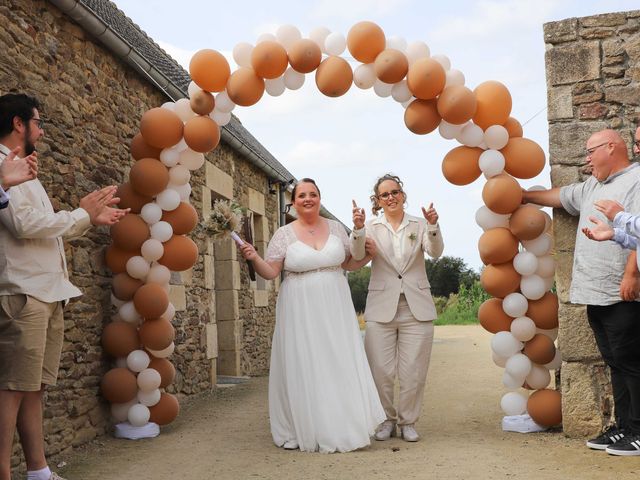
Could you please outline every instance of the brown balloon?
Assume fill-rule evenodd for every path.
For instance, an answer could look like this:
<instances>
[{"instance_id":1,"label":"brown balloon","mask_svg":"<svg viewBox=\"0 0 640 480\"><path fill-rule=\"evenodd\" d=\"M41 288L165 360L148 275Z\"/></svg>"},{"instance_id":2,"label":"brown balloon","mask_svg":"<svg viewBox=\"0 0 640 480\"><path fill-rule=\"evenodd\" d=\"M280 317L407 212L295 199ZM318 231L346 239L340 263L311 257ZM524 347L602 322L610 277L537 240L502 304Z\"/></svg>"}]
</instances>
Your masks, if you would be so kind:
<instances>
[{"instance_id":1,"label":"brown balloon","mask_svg":"<svg viewBox=\"0 0 640 480\"><path fill-rule=\"evenodd\" d=\"M513 318L507 315L504 311L502 305L502 299L496 298L490 298L481 304L478 310L478 318L481 326L491 333L497 333L501 331L510 331L510 328Z\"/></svg>"},{"instance_id":2,"label":"brown balloon","mask_svg":"<svg viewBox=\"0 0 640 480\"><path fill-rule=\"evenodd\" d=\"M523 137L523 128L519 121L513 117L509 117L503 126L507 131L510 137Z\"/></svg>"},{"instance_id":3,"label":"brown balloon","mask_svg":"<svg viewBox=\"0 0 640 480\"><path fill-rule=\"evenodd\" d=\"M145 141L141 133L137 133L131 141L130 146L130 150L132 157L136 160L143 158L159 158L162 149L150 146Z\"/></svg>"},{"instance_id":4,"label":"brown balloon","mask_svg":"<svg viewBox=\"0 0 640 480\"><path fill-rule=\"evenodd\" d=\"M533 338L526 342L524 347L523 352L532 362L542 365L549 363L554 359L556 351L553 341L547 335L541 334L536 334Z\"/></svg>"},{"instance_id":5,"label":"brown balloon","mask_svg":"<svg viewBox=\"0 0 640 480\"><path fill-rule=\"evenodd\" d=\"M191 110L195 113L199 115L207 115L213 111L215 107L215 100L212 94L208 92L200 90L191 95L190 100L190 104Z\"/></svg>"},{"instance_id":6,"label":"brown balloon","mask_svg":"<svg viewBox=\"0 0 640 480\"><path fill-rule=\"evenodd\" d=\"M184 139L191 150L201 153L206 153L216 148L220 140L220 129L216 122L207 116L197 116L187 121L184 127Z\"/></svg>"},{"instance_id":7,"label":"brown balloon","mask_svg":"<svg viewBox=\"0 0 640 480\"><path fill-rule=\"evenodd\" d=\"M173 235L171 239L164 243L164 254L157 262L174 271L185 271L192 267L196 262L198 258L198 249L196 245L190 238L180 235Z\"/></svg>"},{"instance_id":8,"label":"brown balloon","mask_svg":"<svg viewBox=\"0 0 640 480\"><path fill-rule=\"evenodd\" d=\"M512 260L518 252L519 241L507 228L494 228L485 231L481 236L478 242L478 248L481 259L485 265L490 264L498 264L508 262Z\"/></svg>"},{"instance_id":9,"label":"brown balloon","mask_svg":"<svg viewBox=\"0 0 640 480\"><path fill-rule=\"evenodd\" d=\"M145 320L139 328L139 333L140 341L146 349L155 350L162 350L168 347L172 343L175 338L175 330L173 326L169 321L162 319Z\"/></svg>"},{"instance_id":10,"label":"brown balloon","mask_svg":"<svg viewBox=\"0 0 640 480\"><path fill-rule=\"evenodd\" d=\"M140 342L137 330L132 324L122 321L113 321L105 326L102 333L102 345L105 352L113 357L125 357L131 352L139 348Z\"/></svg>"},{"instance_id":11,"label":"brown balloon","mask_svg":"<svg viewBox=\"0 0 640 480\"><path fill-rule=\"evenodd\" d=\"M512 212L518 208L522 202L522 189L516 180L507 174L502 173L487 180L483 188L482 195L483 200L486 205L492 212L500 214L507 214Z\"/></svg>"},{"instance_id":12,"label":"brown balloon","mask_svg":"<svg viewBox=\"0 0 640 480\"><path fill-rule=\"evenodd\" d=\"M488 294L495 297L502 298L511 293L518 291L520 284L521 275L516 272L511 262L506 263L493 265L494 264L487 265L482 271L480 280L482 286Z\"/></svg>"},{"instance_id":13,"label":"brown balloon","mask_svg":"<svg viewBox=\"0 0 640 480\"><path fill-rule=\"evenodd\" d=\"M131 251L123 250L114 245L111 245L105 249L105 265L115 274L126 272L126 264L128 260L134 256L142 254L138 251Z\"/></svg>"},{"instance_id":14,"label":"brown balloon","mask_svg":"<svg viewBox=\"0 0 640 480\"><path fill-rule=\"evenodd\" d=\"M346 60L338 56L330 56L321 62L316 71L315 78L316 84L319 90L325 95L331 97L338 97L345 94L351 87L353 79L353 73L350 66Z\"/></svg>"},{"instance_id":15,"label":"brown balloon","mask_svg":"<svg viewBox=\"0 0 640 480\"><path fill-rule=\"evenodd\" d=\"M513 212L509 220L509 228L513 234L520 240L531 240L536 238L543 233L546 225L544 214L536 207L529 205L523 205Z\"/></svg>"},{"instance_id":16,"label":"brown balloon","mask_svg":"<svg viewBox=\"0 0 640 480\"><path fill-rule=\"evenodd\" d=\"M150 146L162 149L174 146L182 139L183 133L183 123L176 113L165 108L157 107L149 110L142 115L140 126L140 131L145 142Z\"/></svg>"},{"instance_id":17,"label":"brown balloon","mask_svg":"<svg viewBox=\"0 0 640 480\"><path fill-rule=\"evenodd\" d=\"M377 78L381 81L388 84L394 84L403 80L407 74L409 66L407 56L400 51L395 49L386 49L377 56L374 63L374 67Z\"/></svg>"},{"instance_id":18,"label":"brown balloon","mask_svg":"<svg viewBox=\"0 0 640 480\"><path fill-rule=\"evenodd\" d=\"M289 62L294 70L300 73L309 73L315 70L319 65L322 59L322 53L320 47L313 41L309 39L299 39L290 46L288 53Z\"/></svg>"},{"instance_id":19,"label":"brown balloon","mask_svg":"<svg viewBox=\"0 0 640 480\"><path fill-rule=\"evenodd\" d=\"M430 99L434 99L443 91L446 81L446 74L444 69L440 63L430 58L424 58L416 61L409 67L407 78L407 84L409 89L413 94L417 98L426 100Z\"/></svg>"},{"instance_id":20,"label":"brown balloon","mask_svg":"<svg viewBox=\"0 0 640 480\"><path fill-rule=\"evenodd\" d=\"M143 206L152 201L152 197L139 194L139 193L134 190L129 182L125 182L119 186L115 196L121 199L118 204L118 207L122 209L130 208L132 213L140 213Z\"/></svg>"},{"instance_id":21,"label":"brown balloon","mask_svg":"<svg viewBox=\"0 0 640 480\"><path fill-rule=\"evenodd\" d=\"M161 381L160 388L165 388L172 383L175 378L176 373L176 369L170 361L165 358L158 358L151 356L151 361L148 367L153 369L159 372L161 377Z\"/></svg>"},{"instance_id":22,"label":"brown balloon","mask_svg":"<svg viewBox=\"0 0 640 480\"><path fill-rule=\"evenodd\" d=\"M227 84L227 93L230 99L236 104L242 106L250 106L256 104L264 94L265 86L264 80L260 77L250 68L242 67L232 73Z\"/></svg>"},{"instance_id":23,"label":"brown balloon","mask_svg":"<svg viewBox=\"0 0 640 480\"><path fill-rule=\"evenodd\" d=\"M254 47L251 53L251 64L257 76L268 79L274 79L279 77L286 71L288 64L288 59L286 49L276 41L267 40L259 43Z\"/></svg>"},{"instance_id":24,"label":"brown balloon","mask_svg":"<svg viewBox=\"0 0 640 480\"><path fill-rule=\"evenodd\" d=\"M551 292L546 292L543 297L537 300L529 300L526 316L533 320L537 328L545 330L550 330L558 327L558 310L559 304L557 295Z\"/></svg>"},{"instance_id":25,"label":"brown balloon","mask_svg":"<svg viewBox=\"0 0 640 480\"><path fill-rule=\"evenodd\" d=\"M104 375L101 382L101 391L104 398L111 403L125 403L131 401L136 397L138 390L136 376L126 368L113 368Z\"/></svg>"},{"instance_id":26,"label":"brown balloon","mask_svg":"<svg viewBox=\"0 0 640 480\"><path fill-rule=\"evenodd\" d=\"M112 283L113 293L116 298L123 301L128 301L132 299L136 291L145 283L140 280L132 278L126 273L119 273L113 277Z\"/></svg>"},{"instance_id":27,"label":"brown balloon","mask_svg":"<svg viewBox=\"0 0 640 480\"><path fill-rule=\"evenodd\" d=\"M150 283L140 287L136 292L134 296L134 305L136 310L142 318L149 319L154 319L158 318L167 310L169 303L169 298L167 293L161 285Z\"/></svg>"},{"instance_id":28,"label":"brown balloon","mask_svg":"<svg viewBox=\"0 0 640 480\"><path fill-rule=\"evenodd\" d=\"M355 24L349 31L347 37L347 47L352 56L357 60L363 63L370 63L374 62L379 53L385 49L386 43L385 35L382 29L374 23L369 21L365 21Z\"/></svg>"},{"instance_id":29,"label":"brown balloon","mask_svg":"<svg viewBox=\"0 0 640 480\"><path fill-rule=\"evenodd\" d=\"M208 49L204 49L195 53L190 61L189 68L190 75L193 81L203 90L210 92L219 92L224 90L230 75L230 68L227 60L222 54L214 50Z\"/></svg>"},{"instance_id":30,"label":"brown balloon","mask_svg":"<svg viewBox=\"0 0 640 480\"><path fill-rule=\"evenodd\" d=\"M508 90L502 83L495 81L487 81L477 86L474 91L477 101L477 107L475 115L473 117L473 122L484 130L493 125L502 125L506 123L509 118L512 106L512 99Z\"/></svg>"},{"instance_id":31,"label":"brown balloon","mask_svg":"<svg viewBox=\"0 0 640 480\"><path fill-rule=\"evenodd\" d=\"M451 183L455 185L466 185L471 183L477 179L481 174L479 166L479 158L483 151L482 149L474 147L460 146L451 150L444 158L442 164L442 171L445 178Z\"/></svg>"},{"instance_id":32,"label":"brown balloon","mask_svg":"<svg viewBox=\"0 0 640 480\"><path fill-rule=\"evenodd\" d=\"M198 223L198 215L196 209L190 204L182 201L177 208L171 211L163 211L161 220L169 223L172 226L174 235L185 235L192 231Z\"/></svg>"},{"instance_id":33,"label":"brown balloon","mask_svg":"<svg viewBox=\"0 0 640 480\"><path fill-rule=\"evenodd\" d=\"M180 410L179 403L176 397L162 391L160 401L156 404L150 407L149 406L150 416L149 421L157 424L161 426L171 423L177 416Z\"/></svg>"},{"instance_id":34,"label":"brown balloon","mask_svg":"<svg viewBox=\"0 0 640 480\"><path fill-rule=\"evenodd\" d=\"M475 113L477 106L477 102L474 93L469 89L460 85L446 87L439 96L437 104L438 112L445 121L451 124L459 125L464 123L471 119Z\"/></svg>"},{"instance_id":35,"label":"brown balloon","mask_svg":"<svg viewBox=\"0 0 640 480\"><path fill-rule=\"evenodd\" d=\"M527 179L535 177L543 170L545 163L545 154L541 147L535 142L525 138L515 137L509 139L508 143L501 151L505 158L505 171L513 176L517 178Z\"/></svg>"},{"instance_id":36,"label":"brown balloon","mask_svg":"<svg viewBox=\"0 0 640 480\"><path fill-rule=\"evenodd\" d=\"M555 390L545 389L535 391L531 394L527 402L527 411L531 418L538 424L545 427L551 427L562 423L562 403L561 394Z\"/></svg>"},{"instance_id":37,"label":"brown balloon","mask_svg":"<svg viewBox=\"0 0 640 480\"><path fill-rule=\"evenodd\" d=\"M165 165L155 159L145 158L136 162L132 167L130 171L129 178L132 188L139 194L151 197L155 196L167 188L169 181L169 172Z\"/></svg>"},{"instance_id":38,"label":"brown balloon","mask_svg":"<svg viewBox=\"0 0 640 480\"><path fill-rule=\"evenodd\" d=\"M435 130L441 122L441 119L437 111L436 102L435 100L422 100L416 99L410 103L405 110L404 119L405 124L411 132L421 135L429 133Z\"/></svg>"},{"instance_id":39,"label":"brown balloon","mask_svg":"<svg viewBox=\"0 0 640 480\"><path fill-rule=\"evenodd\" d=\"M122 217L119 222L110 227L110 232L114 245L123 250L132 251L139 251L142 245L150 236L150 230L148 225L140 216L130 213Z\"/></svg>"}]
</instances>

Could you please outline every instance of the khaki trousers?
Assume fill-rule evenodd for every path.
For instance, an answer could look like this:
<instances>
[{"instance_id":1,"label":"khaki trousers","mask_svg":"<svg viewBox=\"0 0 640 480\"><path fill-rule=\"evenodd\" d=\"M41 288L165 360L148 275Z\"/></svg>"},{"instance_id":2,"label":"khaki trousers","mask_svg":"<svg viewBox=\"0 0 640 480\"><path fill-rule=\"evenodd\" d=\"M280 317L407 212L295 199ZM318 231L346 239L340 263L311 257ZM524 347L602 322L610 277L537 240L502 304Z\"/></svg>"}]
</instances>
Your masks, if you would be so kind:
<instances>
[{"instance_id":1,"label":"khaki trousers","mask_svg":"<svg viewBox=\"0 0 640 480\"><path fill-rule=\"evenodd\" d=\"M367 322L365 338L365 349L377 390L388 420L396 422L400 425L411 425L418 421L421 411L425 385L433 341L434 328L432 321L418 322L412 315L404 295L401 294L396 314L392 321L387 323ZM396 373L399 381L399 396L397 410L394 406L394 389Z\"/></svg>"}]
</instances>

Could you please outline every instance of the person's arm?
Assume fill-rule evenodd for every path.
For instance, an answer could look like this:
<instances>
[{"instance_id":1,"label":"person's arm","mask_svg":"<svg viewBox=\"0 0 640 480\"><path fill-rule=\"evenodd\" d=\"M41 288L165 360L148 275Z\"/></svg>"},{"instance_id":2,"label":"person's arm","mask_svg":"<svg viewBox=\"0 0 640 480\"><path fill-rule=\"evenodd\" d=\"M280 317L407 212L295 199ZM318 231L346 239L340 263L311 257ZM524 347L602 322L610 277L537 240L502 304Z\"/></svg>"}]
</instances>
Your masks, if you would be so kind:
<instances>
[{"instance_id":1,"label":"person's arm","mask_svg":"<svg viewBox=\"0 0 640 480\"><path fill-rule=\"evenodd\" d=\"M283 261L279 261L267 262L258 254L253 245L247 242L246 242L241 246L239 248L241 253L245 259L251 261L256 272L262 277L267 280L271 280L277 277L283 269Z\"/></svg>"},{"instance_id":2,"label":"person's arm","mask_svg":"<svg viewBox=\"0 0 640 480\"><path fill-rule=\"evenodd\" d=\"M423 206L422 211L424 217L427 222L427 227L423 233L422 240L422 250L435 259L439 258L442 254L444 249L444 245L442 236L438 222L439 217L432 202L426 210Z\"/></svg>"},{"instance_id":3,"label":"person's arm","mask_svg":"<svg viewBox=\"0 0 640 480\"><path fill-rule=\"evenodd\" d=\"M37 177L37 153L35 152L24 158L18 158L17 156L21 149L20 147L15 147L0 164L0 186L5 192L12 187L33 179Z\"/></svg>"},{"instance_id":4,"label":"person's arm","mask_svg":"<svg viewBox=\"0 0 640 480\"><path fill-rule=\"evenodd\" d=\"M546 190L541 190L533 191L523 190L522 203L533 203L539 205L556 208L562 208L563 206L560 199L560 187L556 187Z\"/></svg>"},{"instance_id":5,"label":"person's arm","mask_svg":"<svg viewBox=\"0 0 640 480\"><path fill-rule=\"evenodd\" d=\"M637 256L637 251L635 250L629 254L620 286L620 297L625 301L634 301L637 297L640 290L640 272L638 271Z\"/></svg>"},{"instance_id":6,"label":"person's arm","mask_svg":"<svg viewBox=\"0 0 640 480\"><path fill-rule=\"evenodd\" d=\"M365 226L365 214L364 209L358 207L354 199L352 202L353 227L350 237L350 253L352 258L358 260L358 261L363 260L366 255L365 248L366 231Z\"/></svg>"},{"instance_id":7,"label":"person's arm","mask_svg":"<svg viewBox=\"0 0 640 480\"><path fill-rule=\"evenodd\" d=\"M640 238L640 215L633 215L627 212L620 211L615 214L613 219L613 223L614 227L622 230L627 234L635 236L636 238Z\"/></svg>"}]
</instances>

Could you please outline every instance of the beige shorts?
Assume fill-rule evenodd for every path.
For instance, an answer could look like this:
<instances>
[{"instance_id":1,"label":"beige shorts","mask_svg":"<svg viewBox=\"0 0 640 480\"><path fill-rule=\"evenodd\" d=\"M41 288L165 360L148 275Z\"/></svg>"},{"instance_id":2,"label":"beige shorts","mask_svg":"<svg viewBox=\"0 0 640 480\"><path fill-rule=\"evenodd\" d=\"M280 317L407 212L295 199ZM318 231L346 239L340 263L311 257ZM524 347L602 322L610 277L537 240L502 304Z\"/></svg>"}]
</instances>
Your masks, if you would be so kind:
<instances>
[{"instance_id":1,"label":"beige shorts","mask_svg":"<svg viewBox=\"0 0 640 480\"><path fill-rule=\"evenodd\" d=\"M62 302L46 303L24 294L0 296L0 390L27 391L37 391L41 389L41 384L56 385L64 334L63 311Z\"/></svg>"}]
</instances>

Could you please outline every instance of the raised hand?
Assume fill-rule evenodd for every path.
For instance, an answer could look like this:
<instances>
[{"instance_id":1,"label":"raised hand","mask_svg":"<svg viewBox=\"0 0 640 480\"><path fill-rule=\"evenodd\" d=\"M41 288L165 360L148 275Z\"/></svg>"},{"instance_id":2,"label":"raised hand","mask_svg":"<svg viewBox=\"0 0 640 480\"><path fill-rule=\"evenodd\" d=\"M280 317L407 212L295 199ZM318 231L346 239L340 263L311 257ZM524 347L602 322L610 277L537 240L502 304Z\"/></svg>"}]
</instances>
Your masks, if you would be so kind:
<instances>
[{"instance_id":1,"label":"raised hand","mask_svg":"<svg viewBox=\"0 0 640 480\"><path fill-rule=\"evenodd\" d=\"M373 258L377 255L378 251L377 250L377 246L375 242L372 238L368 237L365 240L365 250L366 254Z\"/></svg>"},{"instance_id":2,"label":"raised hand","mask_svg":"<svg viewBox=\"0 0 640 480\"><path fill-rule=\"evenodd\" d=\"M582 232L589 238L596 241L602 241L611 240L614 235L614 230L609 225L595 217L591 216L590 215L589 219L595 226L591 228L586 227L582 228Z\"/></svg>"},{"instance_id":3,"label":"raised hand","mask_svg":"<svg viewBox=\"0 0 640 480\"><path fill-rule=\"evenodd\" d=\"M364 227L365 221L365 212L363 208L359 208L354 200L352 200L352 204L353 208L352 210L354 227L359 230Z\"/></svg>"},{"instance_id":4,"label":"raised hand","mask_svg":"<svg viewBox=\"0 0 640 480\"><path fill-rule=\"evenodd\" d=\"M427 209L426 210L423 206L422 208L422 212L425 219L426 219L429 224L434 225L437 223L439 216L437 212L433 206L433 202L432 201Z\"/></svg>"},{"instance_id":5,"label":"raised hand","mask_svg":"<svg viewBox=\"0 0 640 480\"><path fill-rule=\"evenodd\" d=\"M616 201L610 200L600 200L593 203L597 210L605 215L610 221L614 220L616 214L624 210L624 206L620 203Z\"/></svg>"},{"instance_id":6,"label":"raised hand","mask_svg":"<svg viewBox=\"0 0 640 480\"><path fill-rule=\"evenodd\" d=\"M89 214L90 220L93 225L112 225L116 223L131 210L129 209L119 209L109 207L116 204L121 200L115 195L117 186L108 186L90 193L80 200L80 207L84 209Z\"/></svg>"},{"instance_id":7,"label":"raised hand","mask_svg":"<svg viewBox=\"0 0 640 480\"><path fill-rule=\"evenodd\" d=\"M4 189L8 189L11 187L36 178L38 169L37 160L37 153L35 152L24 158L16 158L22 147L17 147L10 152L0 166L0 180Z\"/></svg>"}]
</instances>

